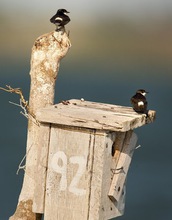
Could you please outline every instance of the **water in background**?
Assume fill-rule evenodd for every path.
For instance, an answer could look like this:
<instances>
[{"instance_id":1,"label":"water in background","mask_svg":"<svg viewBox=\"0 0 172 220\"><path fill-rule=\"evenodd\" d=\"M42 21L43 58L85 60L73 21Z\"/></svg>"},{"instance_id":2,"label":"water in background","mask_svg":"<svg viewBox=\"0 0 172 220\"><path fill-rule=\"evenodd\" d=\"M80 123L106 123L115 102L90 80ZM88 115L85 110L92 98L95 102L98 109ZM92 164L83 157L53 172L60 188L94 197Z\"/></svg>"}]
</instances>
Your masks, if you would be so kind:
<instances>
[{"instance_id":1,"label":"water in background","mask_svg":"<svg viewBox=\"0 0 172 220\"><path fill-rule=\"evenodd\" d=\"M85 100L130 106L129 100L137 88L144 88L150 92L148 96L149 108L157 111L157 118L155 122L135 130L138 135L138 144L142 146L135 152L129 172L127 186L126 206L125 215L118 218L122 220L143 220L147 219L156 220L171 220L172 214L172 194L171 185L172 187L171 162L172 149L171 142L171 127L172 119L170 114L172 107L172 88L171 83L172 77L167 74L164 76L156 72L165 71L159 67L156 69L150 67L146 69L140 68L133 70L123 71L116 69L107 69L96 68L92 65L82 67L68 65L62 62L57 82L55 103L65 99L80 98L84 98ZM0 171L1 175L0 188L0 220L6 220L14 213L22 185L23 171L16 175L19 163L25 154L27 127L27 121L20 113L21 109L16 106L9 104L8 101L18 102L18 98L16 94L9 94L0 90L0 100L1 104L0 113ZM22 88L24 95L28 100L29 92L29 66L20 67L9 67L7 71L4 69L3 73L0 77L0 86L10 85L13 87L18 87ZM136 71L132 76L131 71Z\"/></svg>"}]
</instances>

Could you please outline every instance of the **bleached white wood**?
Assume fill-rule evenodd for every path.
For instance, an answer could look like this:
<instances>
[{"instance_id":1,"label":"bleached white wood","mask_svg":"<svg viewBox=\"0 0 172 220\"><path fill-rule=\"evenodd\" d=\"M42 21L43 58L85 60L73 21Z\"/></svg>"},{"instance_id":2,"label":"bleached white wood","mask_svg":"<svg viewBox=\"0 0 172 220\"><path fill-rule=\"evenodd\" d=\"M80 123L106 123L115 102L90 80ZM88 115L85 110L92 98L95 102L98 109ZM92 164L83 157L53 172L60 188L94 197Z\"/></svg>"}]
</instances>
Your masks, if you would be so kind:
<instances>
[{"instance_id":1,"label":"bleached white wood","mask_svg":"<svg viewBox=\"0 0 172 220\"><path fill-rule=\"evenodd\" d=\"M40 36L34 43L32 50L31 63L31 68L30 73L31 81L29 103L29 112L34 118L36 111L40 108L42 108L53 104L54 102L55 82L57 77L60 61L67 53L70 47L70 42L67 33L57 32L53 31L53 32ZM22 189L20 194L18 203L17 208L14 214L9 220L18 220L33 219L37 220L42 217L35 214L41 210L36 210L37 204L34 210L36 213L33 212L34 194L34 188L37 188L35 178L38 175L37 170L37 159L40 155L37 155L38 146L40 141L39 130L40 128L38 124L34 122L34 120L29 119L28 126L27 143L27 147L26 168L23 183ZM42 194L40 197L36 199L38 204L40 199L40 204L42 201Z\"/></svg>"},{"instance_id":2,"label":"bleached white wood","mask_svg":"<svg viewBox=\"0 0 172 220\"><path fill-rule=\"evenodd\" d=\"M54 125L51 129L50 145L49 150L49 159L47 175L46 193L45 202L45 210L44 219L47 220L79 219L86 220L105 220L119 216L123 214L124 208L125 195L124 194L119 203L111 200L108 196L108 194L111 182L112 172L112 164L115 163L112 156L112 146L116 137L115 132L102 132L89 129L81 129L73 127L63 126L58 126ZM79 169L79 162L81 166L81 169ZM77 174L79 170L79 180ZM73 163L76 159L76 164ZM76 176L77 181L74 180Z\"/></svg>"},{"instance_id":3,"label":"bleached white wood","mask_svg":"<svg viewBox=\"0 0 172 220\"><path fill-rule=\"evenodd\" d=\"M123 146L118 161L116 170L114 170L114 173L111 185L108 196L113 199L113 197L116 201L120 201L119 200L123 191L124 184L127 176L128 171L131 161L132 157L135 147L137 141L137 137L136 134L131 131L128 131L126 134Z\"/></svg>"},{"instance_id":4,"label":"bleached white wood","mask_svg":"<svg viewBox=\"0 0 172 220\"><path fill-rule=\"evenodd\" d=\"M126 178L134 149L136 140L135 134L132 134L132 129L151 122L155 119L155 112L150 110L148 119L145 114L137 114L132 108L107 104L90 102L81 100L70 100L65 102L38 110L36 114L38 121L45 123L51 123L54 128L51 138L50 148L54 150L49 153L50 160L49 165L47 180L47 186L45 208L45 212L46 220L50 220L54 218L59 219L80 219L82 214L82 220L105 220L119 216L124 213L125 203L125 198ZM76 143L76 149L80 149L81 143L88 142L88 136L85 136L84 133L93 132L92 145L86 153L89 165L89 170L84 170L86 188L81 190L76 188L77 178L81 176L82 168L78 171L76 176L72 176L73 180L68 177L68 169L75 160L83 164L82 167L84 167L83 157L71 156L71 149L65 147L65 143L71 142L71 148L73 148L73 138L78 140ZM61 167L54 162L61 158L62 162L65 166ZM77 197L83 195L86 190L86 197L81 201ZM54 178L54 172L58 173L62 177ZM51 191L52 185L57 187L56 191ZM53 203L58 203L57 207L52 209ZM70 196L74 191L76 193L75 198ZM56 154L54 149L57 149L62 149ZM78 208L77 200L82 209ZM62 204L67 204L64 208ZM83 155L82 150L79 154ZM70 183L68 186L68 180ZM67 208L67 214L65 211Z\"/></svg>"},{"instance_id":5,"label":"bleached white wood","mask_svg":"<svg viewBox=\"0 0 172 220\"><path fill-rule=\"evenodd\" d=\"M96 132L95 144L94 149L94 158L93 171L91 187L90 208L89 216L89 220L105 220L113 218L121 215L123 208L119 207L116 203L109 199L108 194L108 193L110 186L111 181L111 177L112 151L112 147L113 143L115 140L115 133L106 133Z\"/></svg>"},{"instance_id":6,"label":"bleached white wood","mask_svg":"<svg viewBox=\"0 0 172 220\"><path fill-rule=\"evenodd\" d=\"M112 154L111 172L111 178L109 190L111 187L111 185L115 171L120 167L117 166L120 156L124 143L127 133L128 132L115 132L116 136L115 141L113 144L113 153L115 154ZM114 203L116 206L120 214L123 215L125 207L125 203L126 189L126 180L123 186L121 195L118 201L115 200L114 197L109 197ZM109 194L109 191L108 192Z\"/></svg>"},{"instance_id":7,"label":"bleached white wood","mask_svg":"<svg viewBox=\"0 0 172 220\"><path fill-rule=\"evenodd\" d=\"M35 183L34 193L34 197L33 202L34 200L33 207L33 212L35 209L37 213L44 213L45 199L46 181L47 174L48 156L49 149L50 135L50 124L43 124L43 122L40 126L39 133L39 140L37 152L38 157L37 158L37 165L35 179L36 185Z\"/></svg>"},{"instance_id":8,"label":"bleached white wood","mask_svg":"<svg viewBox=\"0 0 172 220\"><path fill-rule=\"evenodd\" d=\"M153 121L155 117L155 111L149 111L149 117L147 118L145 114L139 114L135 112L132 108L106 104L77 100L69 100L69 104L65 105L62 103L57 104L57 105L41 109L38 110L36 114L38 121L44 122L74 126L88 128L92 128L102 130L115 131L126 132L124 131L132 130L145 124Z\"/></svg>"},{"instance_id":9,"label":"bleached white wood","mask_svg":"<svg viewBox=\"0 0 172 220\"><path fill-rule=\"evenodd\" d=\"M93 151L93 147L95 140L95 132L91 130L83 130L79 129L77 130L64 127L60 128L53 126L51 129L51 135L49 153L49 159L47 175L46 193L45 204L45 209L44 220L64 220L68 219L72 220L81 219L88 219L89 206L90 192L90 184L92 176Z\"/></svg>"}]
</instances>

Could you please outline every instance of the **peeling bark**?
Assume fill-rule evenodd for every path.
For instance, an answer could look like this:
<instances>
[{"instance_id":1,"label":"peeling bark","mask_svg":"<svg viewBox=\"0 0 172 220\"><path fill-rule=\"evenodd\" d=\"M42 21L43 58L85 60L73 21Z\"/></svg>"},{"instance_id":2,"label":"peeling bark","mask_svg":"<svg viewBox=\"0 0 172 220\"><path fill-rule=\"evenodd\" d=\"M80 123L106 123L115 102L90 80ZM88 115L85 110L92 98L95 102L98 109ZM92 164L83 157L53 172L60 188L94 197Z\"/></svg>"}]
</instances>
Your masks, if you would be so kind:
<instances>
[{"instance_id":1,"label":"peeling bark","mask_svg":"<svg viewBox=\"0 0 172 220\"><path fill-rule=\"evenodd\" d=\"M41 220L41 216L42 218L41 214L36 214L32 212L32 204L33 204L32 200L29 200L25 201L20 201L17 207L17 209L15 213L15 219L20 220ZM14 217L9 218L12 219L14 219Z\"/></svg>"}]
</instances>

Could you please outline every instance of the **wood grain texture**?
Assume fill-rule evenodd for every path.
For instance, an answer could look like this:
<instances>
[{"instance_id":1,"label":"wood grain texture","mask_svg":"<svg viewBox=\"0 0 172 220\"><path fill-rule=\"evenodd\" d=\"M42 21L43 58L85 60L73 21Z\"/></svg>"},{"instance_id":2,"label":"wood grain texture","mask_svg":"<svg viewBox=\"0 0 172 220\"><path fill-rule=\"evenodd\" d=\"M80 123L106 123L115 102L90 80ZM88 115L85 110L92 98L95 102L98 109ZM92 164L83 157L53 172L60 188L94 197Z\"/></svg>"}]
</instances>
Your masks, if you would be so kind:
<instances>
[{"instance_id":1,"label":"wood grain texture","mask_svg":"<svg viewBox=\"0 0 172 220\"><path fill-rule=\"evenodd\" d=\"M112 153L112 149L116 136L115 132L96 131L96 130L56 125L52 125L51 131L49 153L49 158L46 185L45 207L44 220L62 220L69 219L73 220L77 219L90 220L105 220L122 215L124 211L125 198L125 194L122 195L118 202L112 200L107 196L111 185L111 181L113 173L112 168L117 166L118 160L114 160ZM79 174L79 180L74 188L72 190L72 183L77 174ZM82 169L78 168L82 165Z\"/></svg>"},{"instance_id":2,"label":"wood grain texture","mask_svg":"<svg viewBox=\"0 0 172 220\"><path fill-rule=\"evenodd\" d=\"M32 48L31 63L30 78L31 76L30 94L29 101L29 113L34 116L36 112L39 108L42 108L53 104L54 102L55 84L61 59L66 55L70 47L70 42L67 33L62 34L61 32L56 32L54 31L43 35L36 39ZM21 220L28 219L32 220L40 219L40 217L37 218L37 214L33 212L33 218L27 218L27 215L24 215L20 205L20 203L23 204L23 202L28 201L32 204L34 203L34 190L37 184L35 180L37 173L37 160L40 155L37 155L40 138L40 132L39 134L40 127L33 120L29 119L28 125L27 142L27 147L26 151L27 152L26 163L26 168L22 188L19 198L19 202L16 211L12 217L10 217L10 220ZM28 213L33 211L31 206L29 204L28 207L32 209L27 211ZM36 209L37 205L35 207L34 212L41 211ZM18 217L20 214L21 218Z\"/></svg>"},{"instance_id":3,"label":"wood grain texture","mask_svg":"<svg viewBox=\"0 0 172 220\"><path fill-rule=\"evenodd\" d=\"M132 131L131 131L126 132L126 133L122 148L119 156L116 169L114 169L114 172L112 181L109 192L108 194L111 199L116 199L114 200L119 201L121 198L122 193L124 192L123 188L125 183L128 171L132 158L137 140L137 138L136 134ZM118 151L115 152L118 154Z\"/></svg>"},{"instance_id":4,"label":"wood grain texture","mask_svg":"<svg viewBox=\"0 0 172 220\"><path fill-rule=\"evenodd\" d=\"M126 132L124 131L132 130L136 128L144 125L151 122L155 119L155 111L149 111L149 117L147 118L145 114L139 114L134 111L131 107L127 107L107 104L91 102L87 101L75 100L69 100L69 104L65 105L61 103L50 107L39 109L36 114L38 120L42 122L60 124L87 128L91 128L100 130L117 131Z\"/></svg>"},{"instance_id":5,"label":"wood grain texture","mask_svg":"<svg viewBox=\"0 0 172 220\"><path fill-rule=\"evenodd\" d=\"M122 210L123 210L120 206L119 208L117 203L109 199L108 194L111 182L111 178L112 172L111 168L112 160L112 146L114 142L116 137L115 132L109 133L105 133L99 132L97 131L96 133L94 151L94 159L92 175L91 190L90 203L89 220L105 220L113 218L119 216L123 213Z\"/></svg>"},{"instance_id":6,"label":"wood grain texture","mask_svg":"<svg viewBox=\"0 0 172 220\"><path fill-rule=\"evenodd\" d=\"M48 157L50 138L50 124L43 124L43 122L40 126L39 133L39 142L37 152L38 157L37 158L37 163L35 179L36 185L35 183L34 193L34 197L33 201L34 201L32 209L38 213L44 213L45 199L46 183L47 171L48 161Z\"/></svg>"},{"instance_id":7,"label":"wood grain texture","mask_svg":"<svg viewBox=\"0 0 172 220\"><path fill-rule=\"evenodd\" d=\"M47 178L46 189L45 205L45 209L44 220L64 220L68 219L72 220L81 219L88 219L89 206L90 192L90 184L92 176L93 150L94 141L95 137L95 132L91 130L87 131L76 130L74 129L58 128L54 125L51 129L51 135L49 153L49 158ZM78 178L77 184L72 186L72 182L74 178ZM78 168L81 166L81 169Z\"/></svg>"}]
</instances>

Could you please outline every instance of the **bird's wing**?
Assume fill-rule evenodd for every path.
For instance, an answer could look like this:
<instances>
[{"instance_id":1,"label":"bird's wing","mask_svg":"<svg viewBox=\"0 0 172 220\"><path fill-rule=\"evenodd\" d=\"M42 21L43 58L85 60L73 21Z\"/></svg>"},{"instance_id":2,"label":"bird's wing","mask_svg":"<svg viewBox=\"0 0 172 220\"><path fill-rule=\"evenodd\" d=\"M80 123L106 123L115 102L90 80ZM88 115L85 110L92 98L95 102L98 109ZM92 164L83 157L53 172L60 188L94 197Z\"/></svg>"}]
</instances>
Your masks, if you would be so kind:
<instances>
[{"instance_id":1,"label":"bird's wing","mask_svg":"<svg viewBox=\"0 0 172 220\"><path fill-rule=\"evenodd\" d=\"M50 22L56 24L54 23L59 23L60 24L61 23L63 19L61 17L54 15L50 20Z\"/></svg>"},{"instance_id":2,"label":"bird's wing","mask_svg":"<svg viewBox=\"0 0 172 220\"><path fill-rule=\"evenodd\" d=\"M133 104L137 104L137 102L135 98L133 97L130 99L132 105Z\"/></svg>"},{"instance_id":3,"label":"bird's wing","mask_svg":"<svg viewBox=\"0 0 172 220\"><path fill-rule=\"evenodd\" d=\"M60 17L56 17L55 20L55 21L59 22L58 21L60 22L64 20Z\"/></svg>"},{"instance_id":4,"label":"bird's wing","mask_svg":"<svg viewBox=\"0 0 172 220\"><path fill-rule=\"evenodd\" d=\"M136 102L143 101L145 105L146 102L147 104L147 102L146 98L142 95L140 94L136 94L138 95L134 95L131 99L132 104L133 103L138 103Z\"/></svg>"}]
</instances>

